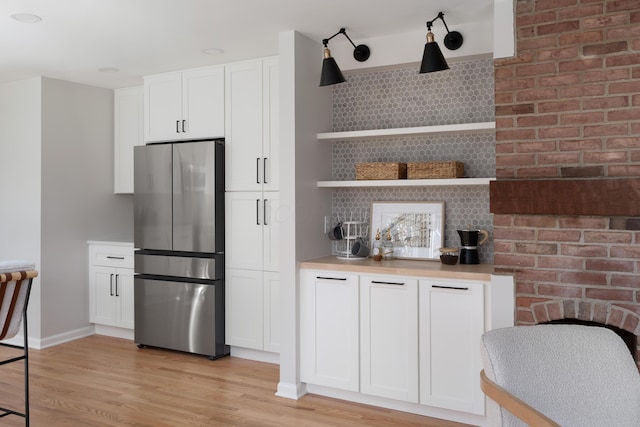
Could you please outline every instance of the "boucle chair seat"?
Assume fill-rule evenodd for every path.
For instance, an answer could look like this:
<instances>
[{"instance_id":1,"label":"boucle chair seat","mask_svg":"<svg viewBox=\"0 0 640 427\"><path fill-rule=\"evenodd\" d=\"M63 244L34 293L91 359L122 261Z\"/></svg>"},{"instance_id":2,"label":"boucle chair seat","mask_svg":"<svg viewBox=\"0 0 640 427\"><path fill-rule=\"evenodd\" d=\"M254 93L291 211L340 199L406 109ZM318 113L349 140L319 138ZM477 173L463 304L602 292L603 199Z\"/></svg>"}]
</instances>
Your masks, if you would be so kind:
<instances>
[{"instance_id":1,"label":"boucle chair seat","mask_svg":"<svg viewBox=\"0 0 640 427\"><path fill-rule=\"evenodd\" d=\"M481 374L483 391L487 394L487 417L489 426L523 426L527 425L513 414L525 419L529 425L542 426L560 425L566 427L640 426L640 375L633 358L623 340L614 332L606 328L577 325L537 325L497 329L485 333L480 341L484 370Z\"/></svg>"}]
</instances>

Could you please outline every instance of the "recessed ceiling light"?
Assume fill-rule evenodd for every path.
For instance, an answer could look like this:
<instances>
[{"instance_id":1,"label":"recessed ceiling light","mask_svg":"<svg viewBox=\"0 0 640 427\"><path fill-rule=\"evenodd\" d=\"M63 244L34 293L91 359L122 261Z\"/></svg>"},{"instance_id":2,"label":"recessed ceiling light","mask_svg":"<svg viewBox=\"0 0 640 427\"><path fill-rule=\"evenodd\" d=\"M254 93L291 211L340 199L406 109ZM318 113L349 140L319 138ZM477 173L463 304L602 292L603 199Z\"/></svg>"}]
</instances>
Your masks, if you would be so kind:
<instances>
[{"instance_id":1,"label":"recessed ceiling light","mask_svg":"<svg viewBox=\"0 0 640 427\"><path fill-rule=\"evenodd\" d=\"M41 17L37 15L29 13L13 13L8 16L13 19L20 22L25 23L36 23L42 21Z\"/></svg>"},{"instance_id":2,"label":"recessed ceiling light","mask_svg":"<svg viewBox=\"0 0 640 427\"><path fill-rule=\"evenodd\" d=\"M114 67L103 67L98 69L99 72L108 73L115 73L119 71L119 69Z\"/></svg>"},{"instance_id":3,"label":"recessed ceiling light","mask_svg":"<svg viewBox=\"0 0 640 427\"><path fill-rule=\"evenodd\" d=\"M210 49L205 49L201 51L204 53L210 55L219 55L225 52L224 51L224 50L217 48L208 48Z\"/></svg>"}]
</instances>

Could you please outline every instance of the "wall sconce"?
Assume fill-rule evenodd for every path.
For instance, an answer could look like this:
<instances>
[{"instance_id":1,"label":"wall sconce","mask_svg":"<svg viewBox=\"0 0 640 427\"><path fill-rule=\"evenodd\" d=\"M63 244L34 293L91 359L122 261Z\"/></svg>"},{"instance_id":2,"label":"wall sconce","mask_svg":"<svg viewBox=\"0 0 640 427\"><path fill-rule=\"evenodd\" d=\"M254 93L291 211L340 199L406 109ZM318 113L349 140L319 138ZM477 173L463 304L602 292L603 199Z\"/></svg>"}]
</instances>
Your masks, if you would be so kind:
<instances>
[{"instance_id":1,"label":"wall sconce","mask_svg":"<svg viewBox=\"0 0 640 427\"><path fill-rule=\"evenodd\" d=\"M327 46L329 41L330 40L339 34L343 34L354 47L354 51L353 55L356 60L360 62L366 61L370 55L370 50L367 46L363 44L356 46L346 33L345 28L341 28L337 33L326 39L323 39L324 51L324 57L322 67L320 85L320 87L344 82L345 79L335 60L331 55L331 53Z\"/></svg>"},{"instance_id":2,"label":"wall sconce","mask_svg":"<svg viewBox=\"0 0 640 427\"><path fill-rule=\"evenodd\" d=\"M419 73L427 73L449 69L449 67L431 31L431 28L435 20L441 19L447 31L447 34L444 39L445 46L450 50L455 50L461 47L463 43L463 36L458 31L449 31L449 30L445 21L443 12L439 12L436 18L426 23L428 31L427 36L426 34L427 41L425 45L421 66Z\"/></svg>"}]
</instances>

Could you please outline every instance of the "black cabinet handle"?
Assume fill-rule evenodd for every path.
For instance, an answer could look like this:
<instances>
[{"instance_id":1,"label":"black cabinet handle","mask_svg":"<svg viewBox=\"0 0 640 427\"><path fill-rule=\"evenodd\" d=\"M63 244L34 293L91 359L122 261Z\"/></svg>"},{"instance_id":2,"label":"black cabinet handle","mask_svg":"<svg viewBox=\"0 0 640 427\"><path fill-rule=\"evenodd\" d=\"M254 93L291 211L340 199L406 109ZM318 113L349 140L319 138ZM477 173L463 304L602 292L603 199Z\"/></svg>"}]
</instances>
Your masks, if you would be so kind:
<instances>
[{"instance_id":1,"label":"black cabinet handle","mask_svg":"<svg viewBox=\"0 0 640 427\"><path fill-rule=\"evenodd\" d=\"M267 184L267 158L264 158L263 161L263 183L266 184Z\"/></svg>"},{"instance_id":2,"label":"black cabinet handle","mask_svg":"<svg viewBox=\"0 0 640 427\"><path fill-rule=\"evenodd\" d=\"M316 279L323 280L332 280L341 281L345 281L348 279L344 278L339 278L329 277L317 276Z\"/></svg>"},{"instance_id":3,"label":"black cabinet handle","mask_svg":"<svg viewBox=\"0 0 640 427\"><path fill-rule=\"evenodd\" d=\"M264 199L263 202L263 223L266 227L268 225L267 220L267 203L268 199Z\"/></svg>"},{"instance_id":4,"label":"black cabinet handle","mask_svg":"<svg viewBox=\"0 0 640 427\"><path fill-rule=\"evenodd\" d=\"M107 256L107 259L112 259L123 260L126 258L123 256Z\"/></svg>"},{"instance_id":5,"label":"black cabinet handle","mask_svg":"<svg viewBox=\"0 0 640 427\"><path fill-rule=\"evenodd\" d=\"M182 120L182 132L184 133L186 132L185 128L186 124L186 120Z\"/></svg>"},{"instance_id":6,"label":"black cabinet handle","mask_svg":"<svg viewBox=\"0 0 640 427\"><path fill-rule=\"evenodd\" d=\"M459 290L466 291L470 289L467 287L460 287L450 286L436 285L432 285L432 288L442 289Z\"/></svg>"},{"instance_id":7,"label":"black cabinet handle","mask_svg":"<svg viewBox=\"0 0 640 427\"><path fill-rule=\"evenodd\" d=\"M115 277L115 289L116 291L115 296L117 297L121 296L119 295L118 286L118 282L119 274L116 274Z\"/></svg>"},{"instance_id":8,"label":"black cabinet handle","mask_svg":"<svg viewBox=\"0 0 640 427\"><path fill-rule=\"evenodd\" d=\"M256 199L256 224L260 226L259 215L260 199Z\"/></svg>"},{"instance_id":9,"label":"black cabinet handle","mask_svg":"<svg viewBox=\"0 0 640 427\"><path fill-rule=\"evenodd\" d=\"M179 122L181 121L177 120L176 123L176 133L180 133L179 126Z\"/></svg>"},{"instance_id":10,"label":"black cabinet handle","mask_svg":"<svg viewBox=\"0 0 640 427\"><path fill-rule=\"evenodd\" d=\"M392 285L396 285L401 286L406 284L403 282L393 282L375 281L370 282L373 284L381 284Z\"/></svg>"},{"instance_id":11,"label":"black cabinet handle","mask_svg":"<svg viewBox=\"0 0 640 427\"><path fill-rule=\"evenodd\" d=\"M260 158L257 158L256 165L256 183L259 184L260 184L260 177L259 170L260 162Z\"/></svg>"},{"instance_id":12,"label":"black cabinet handle","mask_svg":"<svg viewBox=\"0 0 640 427\"><path fill-rule=\"evenodd\" d=\"M110 274L110 296L114 296L113 287L113 280L114 274Z\"/></svg>"}]
</instances>

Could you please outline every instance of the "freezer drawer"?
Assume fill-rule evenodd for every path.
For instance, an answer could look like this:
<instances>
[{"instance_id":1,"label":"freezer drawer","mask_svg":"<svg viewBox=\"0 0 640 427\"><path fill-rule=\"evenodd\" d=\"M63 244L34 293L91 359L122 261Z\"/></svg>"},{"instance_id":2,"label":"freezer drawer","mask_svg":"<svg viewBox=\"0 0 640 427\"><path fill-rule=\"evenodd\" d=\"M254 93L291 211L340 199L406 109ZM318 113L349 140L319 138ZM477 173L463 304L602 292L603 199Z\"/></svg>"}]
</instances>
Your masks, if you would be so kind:
<instances>
[{"instance_id":1,"label":"freezer drawer","mask_svg":"<svg viewBox=\"0 0 640 427\"><path fill-rule=\"evenodd\" d=\"M135 342L141 346L145 345L205 355L211 358L218 358L229 354L229 347L224 345L224 283L220 280L206 284L152 279L136 276L134 280L135 324Z\"/></svg>"}]
</instances>

